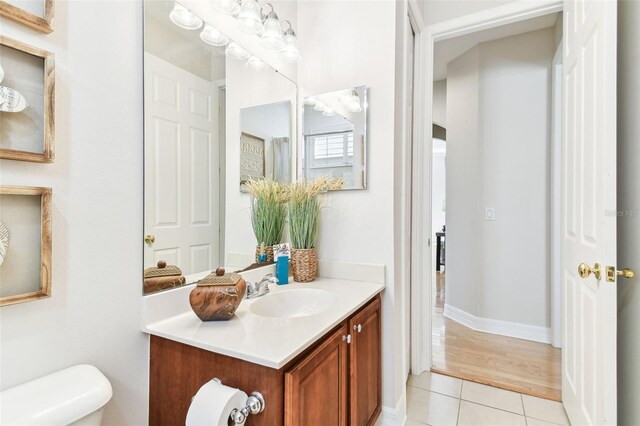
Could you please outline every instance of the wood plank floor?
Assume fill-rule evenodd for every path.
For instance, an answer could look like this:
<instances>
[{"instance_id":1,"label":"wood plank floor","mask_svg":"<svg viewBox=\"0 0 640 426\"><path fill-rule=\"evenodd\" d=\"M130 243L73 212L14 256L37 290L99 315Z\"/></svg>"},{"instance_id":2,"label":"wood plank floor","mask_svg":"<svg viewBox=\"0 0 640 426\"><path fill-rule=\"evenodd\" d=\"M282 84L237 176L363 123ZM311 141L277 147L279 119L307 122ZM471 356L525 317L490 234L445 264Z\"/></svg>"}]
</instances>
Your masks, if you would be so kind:
<instances>
[{"instance_id":1,"label":"wood plank floor","mask_svg":"<svg viewBox=\"0 0 640 426\"><path fill-rule=\"evenodd\" d=\"M432 371L464 379L561 402L561 350L546 344L475 331L443 316L445 279L445 273L436 273L436 285L434 291L435 306L433 312L432 346L433 362Z\"/></svg>"}]
</instances>

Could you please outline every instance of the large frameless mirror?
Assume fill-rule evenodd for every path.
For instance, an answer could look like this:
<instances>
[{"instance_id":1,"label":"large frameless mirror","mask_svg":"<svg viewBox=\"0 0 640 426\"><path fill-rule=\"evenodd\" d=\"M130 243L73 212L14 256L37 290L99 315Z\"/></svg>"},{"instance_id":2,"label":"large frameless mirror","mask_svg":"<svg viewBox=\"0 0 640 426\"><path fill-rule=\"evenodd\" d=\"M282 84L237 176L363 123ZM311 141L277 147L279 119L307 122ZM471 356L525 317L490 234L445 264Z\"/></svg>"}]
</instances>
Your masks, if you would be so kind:
<instances>
[{"instance_id":1,"label":"large frameless mirror","mask_svg":"<svg viewBox=\"0 0 640 426\"><path fill-rule=\"evenodd\" d=\"M258 179L265 178L288 182L292 175L292 136L296 134L294 108L298 91L295 84L208 23L206 16L197 16L173 1L144 0L144 45L145 197L144 240L145 294L194 282L222 265L231 270L243 269L253 263L256 241L251 224L249 195L239 190L239 183L248 178ZM149 270L165 264L162 272Z\"/></svg>"},{"instance_id":2,"label":"large frameless mirror","mask_svg":"<svg viewBox=\"0 0 640 426\"><path fill-rule=\"evenodd\" d=\"M303 145L300 150L301 154L302 175L306 180L311 180L320 176L338 177L344 180L344 189L364 189L367 185L367 175L366 171L367 159L367 87L361 86L306 97L304 101L302 125L303 125Z\"/></svg>"}]
</instances>

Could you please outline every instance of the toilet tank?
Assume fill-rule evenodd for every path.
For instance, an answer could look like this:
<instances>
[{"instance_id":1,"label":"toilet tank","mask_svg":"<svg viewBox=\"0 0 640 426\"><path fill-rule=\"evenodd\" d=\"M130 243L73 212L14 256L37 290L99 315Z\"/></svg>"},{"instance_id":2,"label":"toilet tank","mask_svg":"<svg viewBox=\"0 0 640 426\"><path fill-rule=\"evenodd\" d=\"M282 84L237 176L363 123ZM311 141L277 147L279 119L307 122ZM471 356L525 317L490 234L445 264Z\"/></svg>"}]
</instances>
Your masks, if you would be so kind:
<instances>
[{"instance_id":1,"label":"toilet tank","mask_svg":"<svg viewBox=\"0 0 640 426\"><path fill-rule=\"evenodd\" d=\"M89 365L77 365L0 392L0 424L4 426L17 425L69 425L102 409L112 397L112 388L110 382L96 367Z\"/></svg>"}]
</instances>

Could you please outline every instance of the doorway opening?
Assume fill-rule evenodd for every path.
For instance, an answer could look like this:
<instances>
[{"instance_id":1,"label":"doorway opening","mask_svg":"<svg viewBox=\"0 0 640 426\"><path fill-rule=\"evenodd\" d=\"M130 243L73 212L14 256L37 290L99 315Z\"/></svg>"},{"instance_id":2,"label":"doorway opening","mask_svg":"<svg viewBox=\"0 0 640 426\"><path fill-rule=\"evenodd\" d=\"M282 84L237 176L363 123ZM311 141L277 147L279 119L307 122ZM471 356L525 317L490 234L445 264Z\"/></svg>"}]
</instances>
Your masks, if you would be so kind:
<instances>
[{"instance_id":1,"label":"doorway opening","mask_svg":"<svg viewBox=\"0 0 640 426\"><path fill-rule=\"evenodd\" d=\"M555 83L561 59L562 19L560 11L437 42L434 46L432 117L431 259L431 371L560 402L562 393L561 355L559 243L560 212L559 199L560 112L561 86Z\"/></svg>"}]
</instances>

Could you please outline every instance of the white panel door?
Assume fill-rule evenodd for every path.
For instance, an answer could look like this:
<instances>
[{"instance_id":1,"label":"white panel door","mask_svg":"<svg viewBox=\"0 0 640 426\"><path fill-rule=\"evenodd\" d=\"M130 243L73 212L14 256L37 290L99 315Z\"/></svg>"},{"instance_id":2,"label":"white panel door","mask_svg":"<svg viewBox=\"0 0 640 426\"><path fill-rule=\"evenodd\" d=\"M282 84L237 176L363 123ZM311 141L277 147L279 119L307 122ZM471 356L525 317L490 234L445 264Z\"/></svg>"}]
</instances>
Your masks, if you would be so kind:
<instances>
[{"instance_id":1,"label":"white panel door","mask_svg":"<svg viewBox=\"0 0 640 426\"><path fill-rule=\"evenodd\" d=\"M213 269L219 260L219 141L217 129L217 87L218 86L145 52L145 234L154 236L155 241L151 244L145 244L145 267L154 266L159 259L179 266L185 275Z\"/></svg>"},{"instance_id":2,"label":"white panel door","mask_svg":"<svg viewBox=\"0 0 640 426\"><path fill-rule=\"evenodd\" d=\"M606 266L616 266L616 1L564 0L564 107L562 201L562 240L563 325L562 378L563 401L572 425L616 425L616 283L607 281ZM580 264L587 265L592 271L597 263L602 271L601 278L594 271L587 277L581 277L578 270ZM583 274L589 271L583 267Z\"/></svg>"}]
</instances>

